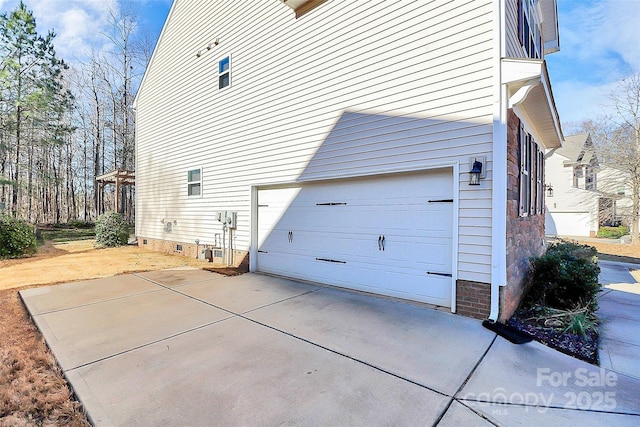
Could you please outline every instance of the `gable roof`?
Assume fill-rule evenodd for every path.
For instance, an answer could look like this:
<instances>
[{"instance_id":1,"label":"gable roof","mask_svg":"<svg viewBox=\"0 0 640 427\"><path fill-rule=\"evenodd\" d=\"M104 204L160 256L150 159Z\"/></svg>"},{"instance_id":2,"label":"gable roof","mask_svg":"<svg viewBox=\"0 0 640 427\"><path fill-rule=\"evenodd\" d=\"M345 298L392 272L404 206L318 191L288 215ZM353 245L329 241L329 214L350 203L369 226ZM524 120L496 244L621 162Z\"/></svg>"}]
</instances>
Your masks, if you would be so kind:
<instances>
[{"instance_id":1,"label":"gable roof","mask_svg":"<svg viewBox=\"0 0 640 427\"><path fill-rule=\"evenodd\" d=\"M554 152L566 158L565 164L587 164L598 163L593 145L589 133L582 133L578 134L572 135L565 137L562 147L558 149Z\"/></svg>"}]
</instances>

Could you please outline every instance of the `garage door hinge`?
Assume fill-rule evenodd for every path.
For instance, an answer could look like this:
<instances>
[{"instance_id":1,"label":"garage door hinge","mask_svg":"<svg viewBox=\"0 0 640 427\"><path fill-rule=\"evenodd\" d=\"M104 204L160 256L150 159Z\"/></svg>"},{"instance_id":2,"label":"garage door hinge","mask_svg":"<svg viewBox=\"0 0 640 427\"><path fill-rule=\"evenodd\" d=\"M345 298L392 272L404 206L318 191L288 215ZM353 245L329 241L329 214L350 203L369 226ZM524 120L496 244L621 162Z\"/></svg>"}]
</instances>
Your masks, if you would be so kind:
<instances>
[{"instance_id":1,"label":"garage door hinge","mask_svg":"<svg viewBox=\"0 0 640 427\"><path fill-rule=\"evenodd\" d=\"M327 262L336 263L346 264L346 261L337 260L324 258L316 258L316 260L321 261Z\"/></svg>"},{"instance_id":2,"label":"garage door hinge","mask_svg":"<svg viewBox=\"0 0 640 427\"><path fill-rule=\"evenodd\" d=\"M334 206L343 205L347 205L347 203L345 202L328 202L324 203L316 203L317 206Z\"/></svg>"},{"instance_id":3,"label":"garage door hinge","mask_svg":"<svg viewBox=\"0 0 640 427\"><path fill-rule=\"evenodd\" d=\"M453 203L453 199L439 199L437 200L429 200L428 203Z\"/></svg>"},{"instance_id":4,"label":"garage door hinge","mask_svg":"<svg viewBox=\"0 0 640 427\"><path fill-rule=\"evenodd\" d=\"M452 277L452 274L450 273L431 272L429 272L429 271L425 273L429 275L435 275L447 277Z\"/></svg>"}]
</instances>

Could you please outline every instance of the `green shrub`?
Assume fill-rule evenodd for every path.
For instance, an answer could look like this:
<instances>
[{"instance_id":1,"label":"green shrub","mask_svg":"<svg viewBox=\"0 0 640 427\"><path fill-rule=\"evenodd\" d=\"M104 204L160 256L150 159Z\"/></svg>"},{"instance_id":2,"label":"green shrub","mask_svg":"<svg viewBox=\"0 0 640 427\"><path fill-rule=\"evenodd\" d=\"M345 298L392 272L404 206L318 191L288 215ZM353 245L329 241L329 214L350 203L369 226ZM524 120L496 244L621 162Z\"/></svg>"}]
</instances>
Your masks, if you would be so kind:
<instances>
[{"instance_id":1,"label":"green shrub","mask_svg":"<svg viewBox=\"0 0 640 427\"><path fill-rule=\"evenodd\" d=\"M577 335L584 337L586 337L589 332L597 331L597 322L593 315L588 313L582 312L570 314L568 319L567 324L563 332L567 332L569 331Z\"/></svg>"},{"instance_id":2,"label":"green shrub","mask_svg":"<svg viewBox=\"0 0 640 427\"><path fill-rule=\"evenodd\" d=\"M629 228L625 226L611 227L606 227L604 226L599 228L597 236L601 238L609 238L616 239L628 234L629 234Z\"/></svg>"},{"instance_id":3,"label":"green shrub","mask_svg":"<svg viewBox=\"0 0 640 427\"><path fill-rule=\"evenodd\" d=\"M539 257L531 259L531 272L532 282L529 290L523 302L528 306L539 305L544 305L564 310L587 306L594 311L597 307L596 295L601 287L598 280L600 269L597 263L597 252L595 248L574 242L560 241L549 246L545 254Z\"/></svg>"},{"instance_id":4,"label":"green shrub","mask_svg":"<svg viewBox=\"0 0 640 427\"><path fill-rule=\"evenodd\" d=\"M0 214L0 259L20 257L26 255L34 255L37 251L37 242L33 227L23 220L17 219L5 214Z\"/></svg>"},{"instance_id":5,"label":"green shrub","mask_svg":"<svg viewBox=\"0 0 640 427\"><path fill-rule=\"evenodd\" d=\"M95 226L96 242L96 246L101 247L112 247L126 245L129 237L129 226L125 220L120 214L113 212L109 212L99 216L96 221Z\"/></svg>"}]
</instances>

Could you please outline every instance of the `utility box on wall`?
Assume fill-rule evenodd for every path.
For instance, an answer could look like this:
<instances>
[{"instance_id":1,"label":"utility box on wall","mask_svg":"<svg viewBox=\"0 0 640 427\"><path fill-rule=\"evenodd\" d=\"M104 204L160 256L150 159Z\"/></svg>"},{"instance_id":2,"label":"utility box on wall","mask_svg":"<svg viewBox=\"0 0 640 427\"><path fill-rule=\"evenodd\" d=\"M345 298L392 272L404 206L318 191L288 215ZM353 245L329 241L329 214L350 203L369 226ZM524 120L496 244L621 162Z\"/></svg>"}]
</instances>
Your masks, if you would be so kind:
<instances>
[{"instance_id":1,"label":"utility box on wall","mask_svg":"<svg viewBox=\"0 0 640 427\"><path fill-rule=\"evenodd\" d=\"M220 222L228 228L233 229L237 228L237 212L233 211L220 211L214 213L214 219Z\"/></svg>"}]
</instances>

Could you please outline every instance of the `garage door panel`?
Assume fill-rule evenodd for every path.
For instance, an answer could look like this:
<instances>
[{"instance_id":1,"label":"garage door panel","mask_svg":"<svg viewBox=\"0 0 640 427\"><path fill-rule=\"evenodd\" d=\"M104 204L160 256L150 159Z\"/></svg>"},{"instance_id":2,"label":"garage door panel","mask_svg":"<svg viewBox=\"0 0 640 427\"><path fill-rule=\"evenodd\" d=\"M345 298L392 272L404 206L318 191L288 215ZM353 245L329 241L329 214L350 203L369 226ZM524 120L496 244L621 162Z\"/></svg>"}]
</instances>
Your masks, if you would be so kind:
<instances>
[{"instance_id":1,"label":"garage door panel","mask_svg":"<svg viewBox=\"0 0 640 427\"><path fill-rule=\"evenodd\" d=\"M319 257L337 259L369 260L376 263L405 262L414 265L436 266L441 270L449 270L452 262L451 243L450 238L432 237L426 237L417 233L401 235L385 233L384 251L380 249L377 238L383 234L365 233L316 233L305 231L293 231L290 242L286 232L272 233L269 238L261 248L262 251L289 253L303 252ZM421 258L416 254L430 254Z\"/></svg>"},{"instance_id":2,"label":"garage door panel","mask_svg":"<svg viewBox=\"0 0 640 427\"><path fill-rule=\"evenodd\" d=\"M382 178L349 180L291 188L260 190L258 194L258 246L257 269L262 271L371 292L411 299L447 306L451 305L452 270L453 180L451 170L436 173L390 176ZM384 251L378 239L384 235Z\"/></svg>"}]
</instances>

